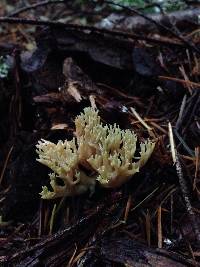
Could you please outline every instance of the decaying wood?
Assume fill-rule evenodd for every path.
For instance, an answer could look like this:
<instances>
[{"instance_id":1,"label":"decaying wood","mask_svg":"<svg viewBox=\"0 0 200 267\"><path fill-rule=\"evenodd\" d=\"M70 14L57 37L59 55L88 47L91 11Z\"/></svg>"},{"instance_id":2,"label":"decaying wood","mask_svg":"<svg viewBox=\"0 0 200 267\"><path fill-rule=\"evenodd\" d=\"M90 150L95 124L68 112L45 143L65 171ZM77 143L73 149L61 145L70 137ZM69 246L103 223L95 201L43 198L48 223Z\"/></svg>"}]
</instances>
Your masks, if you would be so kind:
<instances>
[{"instance_id":1,"label":"decaying wood","mask_svg":"<svg viewBox=\"0 0 200 267\"><path fill-rule=\"evenodd\" d=\"M47 266L58 266L62 263L65 263L70 256L70 253L73 249L74 244L80 244L92 233L87 231L88 228L87 225L93 225L93 231L97 225L98 221L101 216L102 206L95 209L90 215L80 220L75 224L71 227L69 227L51 236L46 238L35 245L29 248L16 253L10 256L2 257L0 260L0 264L8 264L8 266L35 266L35 267L39 264L44 264Z\"/></svg>"},{"instance_id":2,"label":"decaying wood","mask_svg":"<svg viewBox=\"0 0 200 267\"><path fill-rule=\"evenodd\" d=\"M69 29L61 27L52 28L44 29L38 34L37 50L33 52L32 56L27 60L22 58L22 62L23 68L27 71L33 71L33 68L39 68L38 64L44 63L41 61L38 63L35 62L41 54L45 54L44 57L46 57L53 50L57 49L62 52L67 53L80 53L85 54L89 57L96 62L100 63L122 70L129 70L129 71L133 69L133 58L132 53L135 46L137 42L132 39L132 35L118 35L118 33L112 32L102 32L97 29L90 29L82 27ZM176 47L182 46L181 42L175 41L169 41L169 39L156 38L150 40L153 42L171 46ZM145 40L147 38L140 36L137 37L141 40ZM44 51L44 46L49 48Z\"/></svg>"},{"instance_id":3,"label":"decaying wood","mask_svg":"<svg viewBox=\"0 0 200 267\"><path fill-rule=\"evenodd\" d=\"M149 248L144 245L137 242L129 238L118 236L113 237L104 237L99 241L91 256L89 252L83 257L78 266L88 267L89 266L101 266L99 265L95 265L89 264L91 258L96 259L100 258L98 263L109 262L118 266L118 264L125 264L130 267L146 267L151 266L162 267L166 267L170 266L173 267L196 266L200 266L199 264L191 260L188 260L184 257L178 254L162 249L157 249Z\"/></svg>"},{"instance_id":4,"label":"decaying wood","mask_svg":"<svg viewBox=\"0 0 200 267\"><path fill-rule=\"evenodd\" d=\"M121 30L133 32L137 33L142 32L150 33L154 33L158 32L159 28L154 25L156 24L149 23L149 21L144 18L140 16L127 16L116 14L112 14L107 17L108 18L103 19L101 23L98 23L98 26L101 26L102 28L106 28L114 30ZM181 11L172 12L167 14L156 14L146 16L158 23L166 26L169 27L175 26L181 30L184 30L185 27L194 25L198 25L198 17L200 13L200 8L195 8L193 9L189 9Z\"/></svg>"}]
</instances>

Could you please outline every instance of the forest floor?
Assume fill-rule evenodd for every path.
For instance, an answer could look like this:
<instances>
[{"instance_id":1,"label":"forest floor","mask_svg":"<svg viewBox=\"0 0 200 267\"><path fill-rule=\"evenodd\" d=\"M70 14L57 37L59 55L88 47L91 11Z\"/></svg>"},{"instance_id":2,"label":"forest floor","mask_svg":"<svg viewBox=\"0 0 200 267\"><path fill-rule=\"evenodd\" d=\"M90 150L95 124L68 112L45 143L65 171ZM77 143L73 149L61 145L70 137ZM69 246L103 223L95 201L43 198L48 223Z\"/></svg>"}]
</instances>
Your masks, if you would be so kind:
<instances>
[{"instance_id":1,"label":"forest floor","mask_svg":"<svg viewBox=\"0 0 200 267\"><path fill-rule=\"evenodd\" d=\"M143 266L200 266L200 98L200 49L199 18L200 6L195 2L184 9L168 15L164 12L147 16L145 9L115 4L110 1L89 2L81 5L79 1L61 1L29 1L29 5L21 6L13 1L3 1L0 5L0 175L0 266ZM49 169L37 161L36 145L41 138L56 143L60 140L72 139L75 131L75 118L88 106L96 107L104 124L118 125L122 129L130 129L135 132L140 142L149 139L156 143L155 148L146 165L127 182L119 187L106 189L97 184L94 192L48 200L41 199L40 194L43 185L49 186Z\"/></svg>"}]
</instances>

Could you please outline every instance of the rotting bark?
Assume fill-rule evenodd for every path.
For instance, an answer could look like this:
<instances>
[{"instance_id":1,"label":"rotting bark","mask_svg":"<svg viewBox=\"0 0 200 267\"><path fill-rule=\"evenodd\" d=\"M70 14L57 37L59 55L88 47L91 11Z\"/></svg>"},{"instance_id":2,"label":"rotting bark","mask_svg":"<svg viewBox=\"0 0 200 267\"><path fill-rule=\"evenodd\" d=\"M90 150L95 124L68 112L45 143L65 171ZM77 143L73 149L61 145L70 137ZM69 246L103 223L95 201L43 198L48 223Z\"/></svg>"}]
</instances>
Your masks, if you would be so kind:
<instances>
[{"instance_id":1,"label":"rotting bark","mask_svg":"<svg viewBox=\"0 0 200 267\"><path fill-rule=\"evenodd\" d=\"M195 262L189 261L177 254L160 249L156 249L148 248L130 239L120 237L119 240L116 236L115 238L104 239L100 242L102 242L102 246L100 250L101 255L107 259L115 262L122 263L127 262L128 265L137 267L142 266L158 266L156 267L165 266L171 266L175 267L175 266L179 267L191 265L189 266L195 266ZM200 267L200 264L196 265Z\"/></svg>"},{"instance_id":2,"label":"rotting bark","mask_svg":"<svg viewBox=\"0 0 200 267\"><path fill-rule=\"evenodd\" d=\"M106 18L99 23L97 25L103 28L107 28L111 30L116 30L127 31L137 33L143 32L144 33L150 33L154 34L159 31L159 28L154 24L150 23L144 18L140 16L128 16L116 14L111 14ZM198 17L200 13L200 8L193 8L195 9L190 9L163 14L158 14L148 15L148 17L152 19L158 23L164 25L171 28L172 24L180 30L184 30L186 28L184 27L192 26L194 27L198 25Z\"/></svg>"}]
</instances>

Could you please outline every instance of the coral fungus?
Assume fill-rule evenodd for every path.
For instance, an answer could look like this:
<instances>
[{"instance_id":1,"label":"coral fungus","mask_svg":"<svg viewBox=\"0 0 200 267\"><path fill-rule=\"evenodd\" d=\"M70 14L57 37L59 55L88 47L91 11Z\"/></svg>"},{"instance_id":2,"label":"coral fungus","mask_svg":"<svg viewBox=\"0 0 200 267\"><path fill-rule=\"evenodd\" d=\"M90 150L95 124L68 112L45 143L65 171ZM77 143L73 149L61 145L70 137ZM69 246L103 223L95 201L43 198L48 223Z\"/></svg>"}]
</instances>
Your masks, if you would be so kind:
<instances>
[{"instance_id":1,"label":"coral fungus","mask_svg":"<svg viewBox=\"0 0 200 267\"><path fill-rule=\"evenodd\" d=\"M122 130L116 125L102 125L98 111L89 107L84 109L84 112L75 119L76 132L75 133L76 137L70 141L59 141L57 144L44 140L39 141L37 145L37 152L39 156L38 161L54 171L50 175L50 184L53 190L50 192L46 186L43 187L43 191L40 193L42 198L46 199L50 199L63 196L70 196L83 193L88 190L93 191L97 180L104 187L118 187L130 179L147 161L151 155L155 145L152 141L148 140L140 144L140 156L136 158L135 156L137 141L137 136L132 130ZM59 183L60 178L63 184ZM87 174L84 170L88 170ZM88 174L91 170L91 175Z\"/></svg>"}]
</instances>

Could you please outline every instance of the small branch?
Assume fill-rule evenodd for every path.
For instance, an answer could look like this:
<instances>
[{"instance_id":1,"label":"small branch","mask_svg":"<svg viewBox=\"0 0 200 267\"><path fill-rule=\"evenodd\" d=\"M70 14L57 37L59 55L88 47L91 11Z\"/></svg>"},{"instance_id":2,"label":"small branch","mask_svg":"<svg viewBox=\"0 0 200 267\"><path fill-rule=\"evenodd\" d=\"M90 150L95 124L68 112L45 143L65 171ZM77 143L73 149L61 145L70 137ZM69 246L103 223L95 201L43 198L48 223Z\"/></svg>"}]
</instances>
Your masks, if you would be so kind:
<instances>
[{"instance_id":1,"label":"small branch","mask_svg":"<svg viewBox=\"0 0 200 267\"><path fill-rule=\"evenodd\" d=\"M149 132L153 131L152 130L152 128L148 125L147 124L136 111L133 107L130 107L132 114L137 118L135 119L139 119L138 120L148 131Z\"/></svg>"},{"instance_id":2,"label":"small branch","mask_svg":"<svg viewBox=\"0 0 200 267\"><path fill-rule=\"evenodd\" d=\"M47 21L31 19L20 18L8 17L0 17L0 23L20 24L29 25L33 25L54 27L59 27L64 28L70 30L78 30L83 31L88 30L88 31L97 33L102 34L107 34L111 36L114 36L124 38L129 38L134 40L136 39L141 40L145 40L150 42L157 43L165 45L170 45L183 46L182 42L179 42L171 40L167 40L167 41L160 39L152 38L147 36L143 36L138 34L133 34L120 31L104 29L99 28L92 26L87 26L79 25L68 23L64 23L57 21L53 21L51 20Z\"/></svg>"},{"instance_id":3,"label":"small branch","mask_svg":"<svg viewBox=\"0 0 200 267\"><path fill-rule=\"evenodd\" d=\"M192 206L190 200L186 183L183 173L181 164L179 158L179 156L175 147L175 145L172 128L171 123L169 123L168 126L169 130L169 134L171 150L173 161L175 165L178 178L179 178L179 182L183 198L185 203L186 208L186 212L187 211L192 224L193 229L196 237L197 242L200 242L200 233L198 225L196 219L196 217L192 208Z\"/></svg>"},{"instance_id":4,"label":"small branch","mask_svg":"<svg viewBox=\"0 0 200 267\"><path fill-rule=\"evenodd\" d=\"M175 162L177 174L179 178L179 181L182 193L185 203L187 211L190 216L190 217L195 234L196 238L197 241L200 242L200 233L198 225L196 219L196 217L192 208L192 207L189 196L188 197L188 192L185 180L183 176L182 166L181 165L178 155L176 157L176 162Z\"/></svg>"},{"instance_id":5,"label":"small branch","mask_svg":"<svg viewBox=\"0 0 200 267\"><path fill-rule=\"evenodd\" d=\"M48 20L50 21L37 20L33 19L17 18L5 17L0 17L0 23L4 23L19 24L24 24L35 25L48 26L52 26L56 27L57 26L62 27L66 27L67 25L67 24L60 22L52 21Z\"/></svg>"},{"instance_id":6,"label":"small branch","mask_svg":"<svg viewBox=\"0 0 200 267\"><path fill-rule=\"evenodd\" d=\"M55 1L50 0L46 0L42 2L41 2L26 6L27 7L23 7L19 9L16 9L18 10L11 12L13 13L8 14L8 17L13 17L18 15L29 10L39 8L37 7L45 6L53 4L66 4L64 0L53 0Z\"/></svg>"}]
</instances>

